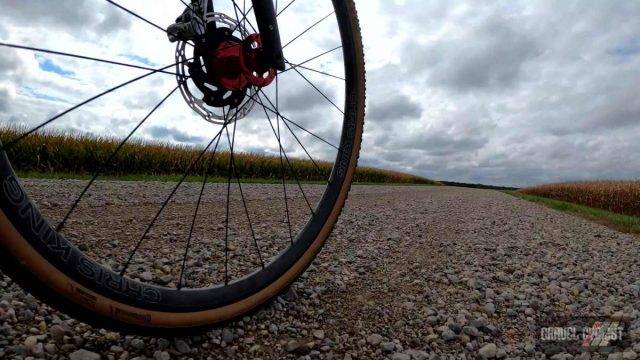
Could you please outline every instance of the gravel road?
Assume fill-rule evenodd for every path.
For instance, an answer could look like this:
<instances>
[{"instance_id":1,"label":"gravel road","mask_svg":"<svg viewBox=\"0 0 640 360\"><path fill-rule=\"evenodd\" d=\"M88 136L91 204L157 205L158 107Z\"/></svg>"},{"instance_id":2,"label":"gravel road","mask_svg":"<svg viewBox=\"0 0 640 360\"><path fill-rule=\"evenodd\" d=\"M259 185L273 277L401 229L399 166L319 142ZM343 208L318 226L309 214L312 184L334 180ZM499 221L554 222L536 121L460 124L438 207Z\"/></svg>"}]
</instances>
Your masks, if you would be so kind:
<instances>
[{"instance_id":1,"label":"gravel road","mask_svg":"<svg viewBox=\"0 0 640 360\"><path fill-rule=\"evenodd\" d=\"M132 336L91 328L49 308L25 293L5 277L0 282L0 358L143 359L198 358L326 359L531 358L573 359L568 353L578 341L555 343L541 341L539 326L564 326L570 321L620 320L624 327L622 341L600 353L576 355L576 358L633 359L640 355L640 242L638 238L495 191L443 187L355 186L333 235L312 267L288 292L255 315L197 337L170 339ZM117 249L133 245L172 184L150 183L126 183L125 187L102 181L92 192L69 223L67 233L110 266L118 268L124 259ZM282 187L277 185L247 185L243 187L250 213L256 214L253 225L260 247L260 257L254 251L249 229L238 220L232 230L234 256L230 259L231 277L240 275L262 260L266 261L287 245L288 233L282 209ZM130 266L130 276L175 287L180 277L172 265L181 259L172 249L184 244L199 184L188 184L177 195ZM205 285L219 281L225 275L219 264L224 243L207 241L213 234L221 235L226 185L212 185L207 190L193 241L188 267L198 268L185 274L187 284ZM81 189L82 181L30 181L25 184L45 213L55 220L64 216L62 208ZM300 192L290 185L291 222L295 230L304 223L309 210ZM304 186L312 203L322 194L318 186ZM243 216L243 208L237 205L231 209L236 218ZM91 246L109 239L109 246ZM239 201L237 188L232 195Z\"/></svg>"}]
</instances>

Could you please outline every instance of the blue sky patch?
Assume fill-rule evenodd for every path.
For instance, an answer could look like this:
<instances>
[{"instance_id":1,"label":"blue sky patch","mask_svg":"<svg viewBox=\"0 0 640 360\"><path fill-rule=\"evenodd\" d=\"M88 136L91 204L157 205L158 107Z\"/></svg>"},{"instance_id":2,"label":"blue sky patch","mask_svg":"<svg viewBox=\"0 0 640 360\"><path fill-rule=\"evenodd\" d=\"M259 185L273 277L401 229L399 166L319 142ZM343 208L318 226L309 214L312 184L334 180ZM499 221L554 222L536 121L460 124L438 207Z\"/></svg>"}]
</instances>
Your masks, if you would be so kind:
<instances>
[{"instance_id":1,"label":"blue sky patch","mask_svg":"<svg viewBox=\"0 0 640 360\"><path fill-rule=\"evenodd\" d=\"M46 94L42 92L36 90L30 87L25 86L25 87L21 88L25 91L25 93L34 98L38 99L52 101L57 102L70 103L66 100L61 98Z\"/></svg>"},{"instance_id":2,"label":"blue sky patch","mask_svg":"<svg viewBox=\"0 0 640 360\"><path fill-rule=\"evenodd\" d=\"M158 64L156 64L148 58L133 54L121 54L121 56L123 56L135 62L136 62L152 67L156 66Z\"/></svg>"},{"instance_id":3,"label":"blue sky patch","mask_svg":"<svg viewBox=\"0 0 640 360\"><path fill-rule=\"evenodd\" d=\"M35 56L39 64L40 69L44 71L54 73L66 77L71 77L75 75L74 71L67 70L54 63L53 61L41 55L37 54Z\"/></svg>"},{"instance_id":4,"label":"blue sky patch","mask_svg":"<svg viewBox=\"0 0 640 360\"><path fill-rule=\"evenodd\" d=\"M635 40L628 41L613 48L608 51L609 54L616 56L632 56L640 54L640 39L633 39Z\"/></svg>"}]
</instances>

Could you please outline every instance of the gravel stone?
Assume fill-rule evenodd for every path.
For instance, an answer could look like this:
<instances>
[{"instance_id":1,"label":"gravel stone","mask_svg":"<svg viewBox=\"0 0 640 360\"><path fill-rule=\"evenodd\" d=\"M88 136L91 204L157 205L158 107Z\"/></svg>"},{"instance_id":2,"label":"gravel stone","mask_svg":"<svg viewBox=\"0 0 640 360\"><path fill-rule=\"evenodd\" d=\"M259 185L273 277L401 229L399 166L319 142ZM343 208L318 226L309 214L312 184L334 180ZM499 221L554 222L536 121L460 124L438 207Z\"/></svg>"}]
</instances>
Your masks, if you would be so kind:
<instances>
[{"instance_id":1,"label":"gravel stone","mask_svg":"<svg viewBox=\"0 0 640 360\"><path fill-rule=\"evenodd\" d=\"M179 340L175 340L174 345L175 348L178 352L182 354L186 354L191 353L191 349L189 345L184 340L178 339Z\"/></svg>"},{"instance_id":2,"label":"gravel stone","mask_svg":"<svg viewBox=\"0 0 640 360\"><path fill-rule=\"evenodd\" d=\"M411 356L407 354L401 353L396 353L391 356L391 359L394 360L411 360Z\"/></svg>"},{"instance_id":3,"label":"gravel stone","mask_svg":"<svg viewBox=\"0 0 640 360\"><path fill-rule=\"evenodd\" d=\"M53 340L57 343L62 343L64 337L66 333L65 329L62 326L58 325L52 325L54 326L50 327L49 332Z\"/></svg>"},{"instance_id":4,"label":"gravel stone","mask_svg":"<svg viewBox=\"0 0 640 360\"><path fill-rule=\"evenodd\" d=\"M389 353L395 350L395 344L392 342L381 342L380 345L380 347L384 352Z\"/></svg>"},{"instance_id":5,"label":"gravel stone","mask_svg":"<svg viewBox=\"0 0 640 360\"><path fill-rule=\"evenodd\" d=\"M301 346L301 344L296 340L291 340L287 343L286 347L286 351L291 353L297 351Z\"/></svg>"},{"instance_id":6,"label":"gravel stone","mask_svg":"<svg viewBox=\"0 0 640 360\"><path fill-rule=\"evenodd\" d=\"M101 356L99 354L83 349L81 349L74 352L69 355L70 360L100 360Z\"/></svg>"},{"instance_id":7,"label":"gravel stone","mask_svg":"<svg viewBox=\"0 0 640 360\"><path fill-rule=\"evenodd\" d=\"M26 348L29 349L34 346L38 343L38 337L36 336L29 336L25 339L24 344Z\"/></svg>"},{"instance_id":8,"label":"gravel stone","mask_svg":"<svg viewBox=\"0 0 640 360\"><path fill-rule=\"evenodd\" d=\"M145 347L145 343L142 339L138 338L134 338L130 343L131 347L139 351L144 349Z\"/></svg>"},{"instance_id":9,"label":"gravel stone","mask_svg":"<svg viewBox=\"0 0 640 360\"><path fill-rule=\"evenodd\" d=\"M54 344L49 343L49 344L44 345L44 349L48 354L53 355L57 353L58 349L56 345Z\"/></svg>"},{"instance_id":10,"label":"gravel stone","mask_svg":"<svg viewBox=\"0 0 640 360\"><path fill-rule=\"evenodd\" d=\"M38 343L36 344L30 348L30 354L37 358L40 358L44 356L44 350L43 345L42 343Z\"/></svg>"},{"instance_id":11,"label":"gravel stone","mask_svg":"<svg viewBox=\"0 0 640 360\"><path fill-rule=\"evenodd\" d=\"M626 360L632 360L637 359L638 356L635 351L631 350L628 350L623 352L623 359Z\"/></svg>"},{"instance_id":12,"label":"gravel stone","mask_svg":"<svg viewBox=\"0 0 640 360\"><path fill-rule=\"evenodd\" d=\"M471 337L477 337L481 336L481 333L480 332L476 327L472 326L465 326L462 330L463 333L470 336Z\"/></svg>"},{"instance_id":13,"label":"gravel stone","mask_svg":"<svg viewBox=\"0 0 640 360\"><path fill-rule=\"evenodd\" d=\"M531 344L532 343L527 343L524 348L524 349L526 353L531 355L532 354L535 352L535 345Z\"/></svg>"},{"instance_id":14,"label":"gravel stone","mask_svg":"<svg viewBox=\"0 0 640 360\"><path fill-rule=\"evenodd\" d=\"M161 350L163 350L168 348L171 346L171 342L168 340L164 338L159 338L156 343L157 347Z\"/></svg>"},{"instance_id":15,"label":"gravel stone","mask_svg":"<svg viewBox=\"0 0 640 360\"><path fill-rule=\"evenodd\" d=\"M462 331L462 326L459 324L454 323L449 325L449 329L450 329L456 334L460 334Z\"/></svg>"},{"instance_id":16,"label":"gravel stone","mask_svg":"<svg viewBox=\"0 0 640 360\"><path fill-rule=\"evenodd\" d=\"M496 309L495 304L491 303L487 303L484 307L483 309L486 314L490 316L494 315L496 311Z\"/></svg>"},{"instance_id":17,"label":"gravel stone","mask_svg":"<svg viewBox=\"0 0 640 360\"><path fill-rule=\"evenodd\" d=\"M158 278L158 282L162 285L166 285L170 283L173 279L174 278L170 275L163 275Z\"/></svg>"},{"instance_id":18,"label":"gravel stone","mask_svg":"<svg viewBox=\"0 0 640 360\"><path fill-rule=\"evenodd\" d=\"M164 351L155 351L154 354L154 360L170 360L171 358L170 354L168 352Z\"/></svg>"},{"instance_id":19,"label":"gravel stone","mask_svg":"<svg viewBox=\"0 0 640 360\"><path fill-rule=\"evenodd\" d=\"M488 359L495 358L498 350L496 344L492 343L490 343L485 345L478 351L479 355L486 359Z\"/></svg>"},{"instance_id":20,"label":"gravel stone","mask_svg":"<svg viewBox=\"0 0 640 360\"><path fill-rule=\"evenodd\" d=\"M422 350L408 349L406 351L405 349L405 354L409 355L413 360L425 360L429 358L429 354L425 351Z\"/></svg>"},{"instance_id":21,"label":"gravel stone","mask_svg":"<svg viewBox=\"0 0 640 360\"><path fill-rule=\"evenodd\" d=\"M229 343L233 342L234 338L233 330L232 330L228 328L224 328L222 332L222 340L227 343Z\"/></svg>"},{"instance_id":22,"label":"gravel stone","mask_svg":"<svg viewBox=\"0 0 640 360\"><path fill-rule=\"evenodd\" d=\"M147 271L143 272L144 273L139 274L139 278L142 280L147 281L152 281L153 279L153 275L151 272Z\"/></svg>"},{"instance_id":23,"label":"gravel stone","mask_svg":"<svg viewBox=\"0 0 640 360\"><path fill-rule=\"evenodd\" d=\"M443 331L441 335L442 339L446 341L451 341L457 339L458 337L452 330L448 329L444 331Z\"/></svg>"},{"instance_id":24,"label":"gravel stone","mask_svg":"<svg viewBox=\"0 0 640 360\"><path fill-rule=\"evenodd\" d=\"M632 350L628 350L622 353L622 358L626 360L631 360L636 359L638 358L638 354L636 354L636 352Z\"/></svg>"},{"instance_id":25,"label":"gravel stone","mask_svg":"<svg viewBox=\"0 0 640 360\"><path fill-rule=\"evenodd\" d=\"M381 342L383 338L381 335L377 334L372 334L368 336L366 340L370 345L377 346Z\"/></svg>"}]
</instances>

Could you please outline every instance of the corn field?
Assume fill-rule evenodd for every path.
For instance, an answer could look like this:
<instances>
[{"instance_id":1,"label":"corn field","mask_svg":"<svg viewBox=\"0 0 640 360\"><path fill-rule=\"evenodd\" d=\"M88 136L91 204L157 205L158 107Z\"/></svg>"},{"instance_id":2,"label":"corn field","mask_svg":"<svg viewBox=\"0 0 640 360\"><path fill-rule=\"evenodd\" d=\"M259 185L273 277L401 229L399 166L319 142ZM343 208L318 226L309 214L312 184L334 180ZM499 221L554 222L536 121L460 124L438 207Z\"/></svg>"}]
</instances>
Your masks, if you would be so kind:
<instances>
[{"instance_id":1,"label":"corn field","mask_svg":"<svg viewBox=\"0 0 640 360\"><path fill-rule=\"evenodd\" d=\"M520 190L522 193L531 195L540 196L606 210L616 213L634 216L640 216L640 181L593 181L591 182L581 182L550 184L532 187Z\"/></svg>"},{"instance_id":2,"label":"corn field","mask_svg":"<svg viewBox=\"0 0 640 360\"><path fill-rule=\"evenodd\" d=\"M27 137L6 151L15 170L20 172L55 173L89 175L98 171L104 176L145 175L157 176L183 174L199 156L201 150L193 147L163 143L132 140L120 149L114 159L107 164L108 159L119 143L117 139L94 137L89 135L54 132L38 132ZM282 178L280 157L248 153L234 153L234 160L239 177L245 179L270 179L277 180ZM432 180L408 174L372 168L361 167L357 170L354 181L359 182L378 183L439 184ZM284 159L285 177L289 180L295 179L291 170L294 169L298 179L302 181L327 181L331 171L331 163L316 161L317 167L310 161L290 158L290 167ZM190 175L203 175L206 169L210 177L226 177L229 161L229 152L217 152L213 162L209 153L191 169ZM0 141L6 143L23 133L20 129L0 128Z\"/></svg>"}]
</instances>

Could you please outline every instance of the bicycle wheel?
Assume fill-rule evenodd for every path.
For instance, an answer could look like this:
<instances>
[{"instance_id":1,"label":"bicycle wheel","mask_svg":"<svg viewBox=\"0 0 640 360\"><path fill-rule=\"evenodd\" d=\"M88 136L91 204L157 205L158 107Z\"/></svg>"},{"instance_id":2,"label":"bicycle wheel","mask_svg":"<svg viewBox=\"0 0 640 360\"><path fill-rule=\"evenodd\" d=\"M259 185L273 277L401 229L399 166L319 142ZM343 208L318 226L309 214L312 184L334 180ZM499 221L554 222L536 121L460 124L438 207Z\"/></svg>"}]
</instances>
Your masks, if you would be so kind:
<instances>
[{"instance_id":1,"label":"bicycle wheel","mask_svg":"<svg viewBox=\"0 0 640 360\"><path fill-rule=\"evenodd\" d=\"M238 317L256 309L287 288L310 264L325 243L344 206L357 164L364 120L365 92L364 58L356 9L352 0L332 0L330 13L305 22L307 26L299 27L300 21L286 21L287 13L295 14L295 6L308 6L294 0L277 9L287 68L276 75L273 84L263 87L247 86L232 105L226 101L236 95L230 90L216 98L225 105L215 106L213 97L206 102L194 81L194 70L185 68L200 56L188 41L178 43L176 73L168 66L163 68L113 63L150 70L146 75L131 80L66 110L3 144L0 159L0 268L18 283L43 301L77 318L93 325L131 332L198 331ZM63 196L53 202L45 202L50 183L39 187L32 181L19 178L15 171L24 160L19 147L36 132L90 102L147 76L162 73L177 76L178 84L127 136L120 140L108 158L101 158L90 180L60 185L75 188L74 197ZM210 123L213 137L206 146L197 151L177 183L153 185L158 201L127 199L140 194L125 182L103 182L99 179L118 158L138 129L178 88L190 107ZM240 181L237 149L243 128L254 132L260 120L271 135L273 158L279 162L278 185L248 185ZM290 81L299 81L335 113L302 124L292 118L285 106L300 107L294 98L300 87L291 90L294 101L280 99ZM216 14L219 28L226 28L227 35L243 40L256 32L250 8L229 0L232 11ZM308 51L321 49L301 40L317 27L331 25L336 27L337 43L309 56ZM306 184L300 158L313 162L314 173L327 176L320 184ZM329 95L313 76L330 78L337 84ZM288 62L295 44L301 44L305 61ZM108 188L111 192L97 202L86 197L97 188ZM0 44L22 50L45 51L62 56L80 56L13 44ZM327 55L342 66L312 68ZM137 13L109 0L110 4L141 20L158 27ZM332 149L330 159L312 153L321 146ZM216 185L206 179L225 171L226 180ZM154 254L154 245L164 241L171 245ZM184 180L196 173L203 179L187 184ZM332 140L314 129L323 129L335 135ZM163 231L153 232L164 219L168 224ZM278 189L278 198L264 198L266 192L274 192ZM178 209L165 219L166 211L173 206ZM174 197L182 191L187 194L179 202ZM339 75L328 72L339 68L345 73ZM221 161L227 164L222 170L216 168ZM304 146L312 141L316 142L315 148ZM107 61L85 56L84 60ZM124 203L117 204L117 197L124 197ZM103 254L104 248L112 248L107 256ZM116 221L122 221L122 227L112 225ZM334 99L344 95L344 102ZM195 251L204 256L196 259ZM299 25L287 29L289 23Z\"/></svg>"}]
</instances>

